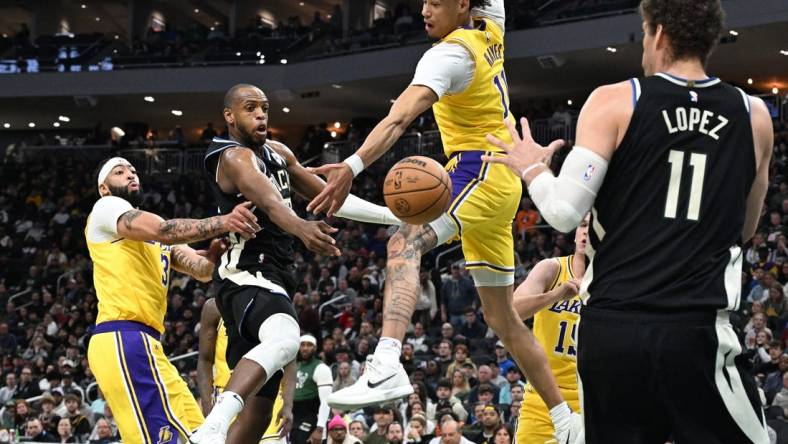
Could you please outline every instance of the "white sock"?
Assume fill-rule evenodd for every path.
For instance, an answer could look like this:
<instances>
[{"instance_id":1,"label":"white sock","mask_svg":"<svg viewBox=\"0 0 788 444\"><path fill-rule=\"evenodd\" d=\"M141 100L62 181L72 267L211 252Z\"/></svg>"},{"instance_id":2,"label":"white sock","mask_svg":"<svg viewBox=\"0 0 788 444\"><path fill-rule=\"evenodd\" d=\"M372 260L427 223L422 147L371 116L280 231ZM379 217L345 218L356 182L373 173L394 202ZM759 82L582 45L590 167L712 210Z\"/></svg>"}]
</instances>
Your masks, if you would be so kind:
<instances>
[{"instance_id":1,"label":"white sock","mask_svg":"<svg viewBox=\"0 0 788 444\"><path fill-rule=\"evenodd\" d=\"M393 365L399 364L402 347L402 342L397 339L389 337L381 337L377 345L374 355L386 364Z\"/></svg>"},{"instance_id":2,"label":"white sock","mask_svg":"<svg viewBox=\"0 0 788 444\"><path fill-rule=\"evenodd\" d=\"M234 418L240 413L244 406L244 402L240 395L230 391L225 391L219 395L216 402L207 418L206 417L205 424L210 422L219 424L224 432L226 433L233 418Z\"/></svg>"},{"instance_id":3,"label":"white sock","mask_svg":"<svg viewBox=\"0 0 788 444\"><path fill-rule=\"evenodd\" d=\"M571 411L567 403L565 401L551 408L549 412L555 429L558 430L564 430L568 428L570 421Z\"/></svg>"}]
</instances>

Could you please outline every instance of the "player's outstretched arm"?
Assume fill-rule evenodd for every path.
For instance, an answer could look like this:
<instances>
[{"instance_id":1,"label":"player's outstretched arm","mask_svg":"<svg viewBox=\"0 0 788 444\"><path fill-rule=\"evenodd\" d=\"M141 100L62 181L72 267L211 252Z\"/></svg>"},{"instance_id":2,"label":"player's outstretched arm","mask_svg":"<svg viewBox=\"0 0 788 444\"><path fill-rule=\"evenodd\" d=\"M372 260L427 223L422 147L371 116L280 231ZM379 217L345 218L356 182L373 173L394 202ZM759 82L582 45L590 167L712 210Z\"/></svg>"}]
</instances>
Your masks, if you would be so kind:
<instances>
[{"instance_id":1,"label":"player's outstretched arm","mask_svg":"<svg viewBox=\"0 0 788 444\"><path fill-rule=\"evenodd\" d=\"M327 180L327 186L307 205L307 210L316 213L326 212L330 216L337 212L349 194L353 178L365 168L389 150L394 143L399 139L413 120L432 106L439 99L434 91L428 87L420 85L410 85L396 100L387 116L376 125L357 152L341 163L324 165L316 168L308 168L309 172L325 176Z\"/></svg>"},{"instance_id":2,"label":"player's outstretched arm","mask_svg":"<svg viewBox=\"0 0 788 444\"><path fill-rule=\"evenodd\" d=\"M297 159L293 152L285 145L278 142L269 142L269 146L276 150L287 162L291 185L294 191L305 199L310 200L316 196L325 188L326 184L320 177L309 172ZM374 204L349 193L347 198L335 215L339 217L366 223L370 223L386 225L399 225L403 223L387 207Z\"/></svg>"},{"instance_id":3,"label":"player's outstretched arm","mask_svg":"<svg viewBox=\"0 0 788 444\"><path fill-rule=\"evenodd\" d=\"M212 392L213 388L213 366L215 359L215 347L218 334L218 327L220 316L214 297L204 303L200 320L199 347L199 351L197 367L197 382L200 395L200 403L203 414L207 416L212 408L213 404Z\"/></svg>"},{"instance_id":4,"label":"player's outstretched arm","mask_svg":"<svg viewBox=\"0 0 788 444\"><path fill-rule=\"evenodd\" d=\"M520 318L524 320L529 319L542 309L560 300L572 297L579 292L579 281L575 279L570 280L558 287L550 291L545 291L555 279L561 267L555 258L542 260L532 269L523 283L518 286L514 293L513 302L515 310Z\"/></svg>"},{"instance_id":5,"label":"player's outstretched arm","mask_svg":"<svg viewBox=\"0 0 788 444\"><path fill-rule=\"evenodd\" d=\"M249 209L252 203L246 202L235 207L230 214L202 219L175 219L165 220L156 214L135 209L123 213L117 220L117 232L120 237L138 241L157 241L167 245L186 244L212 238L228 232L240 233L244 238L252 238L260 228L257 223L256 218Z\"/></svg>"},{"instance_id":6,"label":"player's outstretched arm","mask_svg":"<svg viewBox=\"0 0 788 444\"><path fill-rule=\"evenodd\" d=\"M279 437L282 439L289 435L292 425L293 418L292 414L293 400L297 379L297 361L293 360L283 368L282 389L283 404L278 414L276 422L279 428Z\"/></svg>"},{"instance_id":7,"label":"player's outstretched arm","mask_svg":"<svg viewBox=\"0 0 788 444\"><path fill-rule=\"evenodd\" d=\"M300 238L307 248L316 253L333 256L337 256L341 253L335 246L335 240L329 235L338 231L322 221L306 221L297 216L295 212L285 204L279 191L264 173L260 170L254 153L249 148L238 147L226 149L221 155L219 169L219 174L234 186L245 198L250 200L270 218L272 222L286 232Z\"/></svg>"},{"instance_id":8,"label":"player's outstretched arm","mask_svg":"<svg viewBox=\"0 0 788 444\"><path fill-rule=\"evenodd\" d=\"M773 125L768 109L763 101L759 98L749 97L752 111L752 126L755 149L756 175L747 199L745 221L742 231L742 241L747 242L755 233L762 210L769 182L769 167L772 154L774 138Z\"/></svg>"}]
</instances>

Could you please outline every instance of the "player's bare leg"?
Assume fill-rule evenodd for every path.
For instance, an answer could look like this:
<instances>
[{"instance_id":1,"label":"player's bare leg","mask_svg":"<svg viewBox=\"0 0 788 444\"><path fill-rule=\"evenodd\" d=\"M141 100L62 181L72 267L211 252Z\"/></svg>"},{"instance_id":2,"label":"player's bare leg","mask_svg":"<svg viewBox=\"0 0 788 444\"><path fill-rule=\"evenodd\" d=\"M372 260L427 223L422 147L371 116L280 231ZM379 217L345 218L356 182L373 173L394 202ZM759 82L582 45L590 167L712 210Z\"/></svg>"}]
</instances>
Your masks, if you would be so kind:
<instances>
[{"instance_id":1,"label":"player's bare leg","mask_svg":"<svg viewBox=\"0 0 788 444\"><path fill-rule=\"evenodd\" d=\"M515 311L513 303L513 285L497 287L477 287L480 298L485 321L503 343L505 348L510 352L514 360L549 408L556 431L556 435L561 437L558 443L569 442L574 442L575 436L569 436L570 428L572 433L577 433L582 424L580 419L570 417L570 412L561 395L544 351L529 328L525 325ZM570 419L574 422L570 426Z\"/></svg>"},{"instance_id":2,"label":"player's bare leg","mask_svg":"<svg viewBox=\"0 0 788 444\"><path fill-rule=\"evenodd\" d=\"M233 444L256 443L261 439L269 425L272 415L273 405L273 401L263 397L254 395L247 398L245 404L244 408L236 418L229 430L226 442L228 444Z\"/></svg>"},{"instance_id":3,"label":"player's bare leg","mask_svg":"<svg viewBox=\"0 0 788 444\"><path fill-rule=\"evenodd\" d=\"M384 291L383 333L374 353L367 358L365 372L354 385L333 393L327 401L334 408L353 410L369 405L383 403L406 396L413 392L409 379L399 361L403 339L409 326L420 293L419 270L422 254L437 246L437 237L434 231L429 225L417 226L405 224L389 240L387 249L386 284Z\"/></svg>"}]
</instances>

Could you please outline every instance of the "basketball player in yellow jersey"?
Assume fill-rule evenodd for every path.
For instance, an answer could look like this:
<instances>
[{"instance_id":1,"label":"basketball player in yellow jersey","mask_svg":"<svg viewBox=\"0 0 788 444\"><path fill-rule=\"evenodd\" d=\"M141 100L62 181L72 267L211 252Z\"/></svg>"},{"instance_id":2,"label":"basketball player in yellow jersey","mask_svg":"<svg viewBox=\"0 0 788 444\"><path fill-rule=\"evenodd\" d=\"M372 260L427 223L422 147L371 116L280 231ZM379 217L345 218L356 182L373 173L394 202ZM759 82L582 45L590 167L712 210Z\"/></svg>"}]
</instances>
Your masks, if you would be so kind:
<instances>
[{"instance_id":1,"label":"basketball player in yellow jersey","mask_svg":"<svg viewBox=\"0 0 788 444\"><path fill-rule=\"evenodd\" d=\"M580 409L576 367L577 355L576 341L581 302L578 293L579 288L586 266L585 248L588 236L588 216L577 229L575 236L575 251L573 255L541 260L530 272L527 278L516 290L514 296L514 308L523 320L534 317L533 333L547 354L549 363L563 397L573 410L579 413ZM517 428L516 439L517 444L544 444L552 441L554 431L547 406L530 383L526 387Z\"/></svg>"},{"instance_id":2,"label":"basketball player in yellow jersey","mask_svg":"<svg viewBox=\"0 0 788 444\"><path fill-rule=\"evenodd\" d=\"M203 414L207 415L212 408L216 397L223 390L230 378L231 370L226 361L226 352L228 339L224 323L217 307L215 299L211 298L203 306L200 323L199 354L197 369L197 379L200 396L200 402ZM284 438L280 438L280 430L283 425L279 415L282 411L283 401L281 389L273 405L271 420L259 443L274 443L285 442Z\"/></svg>"},{"instance_id":3,"label":"basketball player in yellow jersey","mask_svg":"<svg viewBox=\"0 0 788 444\"><path fill-rule=\"evenodd\" d=\"M181 437L184 442L193 430L201 424L203 417L186 384L164 354L160 339L166 309L170 267L203 281L209 281L214 268L214 262L221 253L219 243L213 243L210 252L197 253L185 244L211 238L231 230L249 238L259 229L255 217L248 208L249 203L238 205L231 214L199 220L189 219L164 220L155 214L135 209L142 188L134 168L126 159L116 157L101 163L98 175L98 189L100 196L88 218L85 231L89 252L93 263L93 278L99 303L97 323L88 348L89 365L117 421L120 434L124 442L151 444L175 444Z\"/></svg>"},{"instance_id":4,"label":"basketball player in yellow jersey","mask_svg":"<svg viewBox=\"0 0 788 444\"><path fill-rule=\"evenodd\" d=\"M327 187L308 204L308 210L333 214L345 200L355 176L389 149L417 116L432 107L440 130L452 183L452 202L448 212L433 222L422 226L405 225L389 240L382 337L372 358L368 360L366 370L357 383L331 395L328 402L335 408L351 409L392 400L412 393L412 387L399 361L402 340L409 325L419 293L419 262L423 253L450 240L462 239L463 252L479 293L485 320L496 333L548 405L561 444L573 440L581 425L579 415L573 415L561 396L544 352L513 308L514 259L511 227L521 194L519 178L499 165L482 161L483 154L497 155L502 150L485 139L486 131L506 140L511 137L503 121L513 121L508 108L507 80L504 71L504 30L505 14L503 0L425 0L422 11L428 36L439 40L420 60L412 82L396 100L387 116L375 127L357 152L340 164L325 165L310 171L327 176Z\"/></svg>"}]
</instances>

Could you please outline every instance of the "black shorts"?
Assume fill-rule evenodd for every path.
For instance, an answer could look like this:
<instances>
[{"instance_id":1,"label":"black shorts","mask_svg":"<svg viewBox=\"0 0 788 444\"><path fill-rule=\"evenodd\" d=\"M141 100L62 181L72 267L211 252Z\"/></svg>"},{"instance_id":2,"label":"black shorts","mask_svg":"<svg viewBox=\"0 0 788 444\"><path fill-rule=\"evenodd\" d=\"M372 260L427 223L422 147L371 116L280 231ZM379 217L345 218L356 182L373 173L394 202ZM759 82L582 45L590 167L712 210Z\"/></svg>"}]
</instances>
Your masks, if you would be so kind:
<instances>
[{"instance_id":1,"label":"black shorts","mask_svg":"<svg viewBox=\"0 0 788 444\"><path fill-rule=\"evenodd\" d=\"M677 444L721 444L768 443L763 412L753 376L744 369L739 339L728 322L728 313L706 312L661 314L612 311L583 307L578 335L578 369L587 444L664 444L671 435Z\"/></svg>"},{"instance_id":2,"label":"black shorts","mask_svg":"<svg viewBox=\"0 0 788 444\"><path fill-rule=\"evenodd\" d=\"M234 369L242 357L259 343L258 333L262 323L272 315L280 313L288 314L297 320L297 315L290 299L286 296L273 293L263 288L254 286L240 286L228 280L217 281L216 288L216 303L226 327L228 342L226 353L226 361L230 369ZM281 370L270 376L258 395L272 400L276 399L283 374Z\"/></svg>"}]
</instances>

